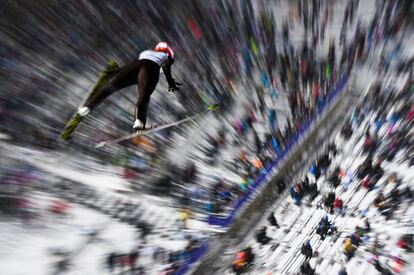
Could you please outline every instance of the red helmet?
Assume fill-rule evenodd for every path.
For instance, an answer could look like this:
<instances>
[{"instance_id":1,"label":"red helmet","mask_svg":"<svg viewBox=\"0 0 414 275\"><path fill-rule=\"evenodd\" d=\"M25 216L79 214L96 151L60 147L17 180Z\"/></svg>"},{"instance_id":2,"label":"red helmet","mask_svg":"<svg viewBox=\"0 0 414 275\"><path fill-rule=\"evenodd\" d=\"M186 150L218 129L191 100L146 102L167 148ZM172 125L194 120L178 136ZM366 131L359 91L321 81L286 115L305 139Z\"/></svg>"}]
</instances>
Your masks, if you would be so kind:
<instances>
[{"instance_id":1,"label":"red helmet","mask_svg":"<svg viewBox=\"0 0 414 275\"><path fill-rule=\"evenodd\" d=\"M170 46L165 42L159 42L155 47L155 51L165 52L170 58L174 59L174 52Z\"/></svg>"}]
</instances>

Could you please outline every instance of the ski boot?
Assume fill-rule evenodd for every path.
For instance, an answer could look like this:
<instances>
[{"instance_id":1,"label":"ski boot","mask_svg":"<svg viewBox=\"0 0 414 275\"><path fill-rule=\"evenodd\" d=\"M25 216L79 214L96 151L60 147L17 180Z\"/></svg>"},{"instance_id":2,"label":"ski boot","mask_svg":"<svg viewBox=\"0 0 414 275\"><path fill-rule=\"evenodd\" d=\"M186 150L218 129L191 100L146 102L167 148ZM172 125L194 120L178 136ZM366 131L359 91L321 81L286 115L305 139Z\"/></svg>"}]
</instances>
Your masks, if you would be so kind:
<instances>
[{"instance_id":1,"label":"ski boot","mask_svg":"<svg viewBox=\"0 0 414 275\"><path fill-rule=\"evenodd\" d=\"M146 130L150 130L154 128L154 125L147 123L143 123L138 119L136 119L133 126L134 133L136 133L140 131Z\"/></svg>"},{"instance_id":2,"label":"ski boot","mask_svg":"<svg viewBox=\"0 0 414 275\"><path fill-rule=\"evenodd\" d=\"M85 97L84 102L89 98L95 94L97 90L108 83L111 75L118 70L119 70L119 66L116 61L110 60L107 64L106 69L101 72L97 81L90 93ZM70 139L71 135L77 127L81 121L83 117L89 114L90 110L88 107L81 106L75 114L67 124L62 132L60 136L62 140L66 140Z\"/></svg>"},{"instance_id":3,"label":"ski boot","mask_svg":"<svg viewBox=\"0 0 414 275\"><path fill-rule=\"evenodd\" d=\"M62 132L61 135L61 139L64 140L69 140L73 132L77 127L81 121L83 117L85 117L90 111L91 110L87 107L80 107L76 113L68 123L65 128Z\"/></svg>"}]
</instances>

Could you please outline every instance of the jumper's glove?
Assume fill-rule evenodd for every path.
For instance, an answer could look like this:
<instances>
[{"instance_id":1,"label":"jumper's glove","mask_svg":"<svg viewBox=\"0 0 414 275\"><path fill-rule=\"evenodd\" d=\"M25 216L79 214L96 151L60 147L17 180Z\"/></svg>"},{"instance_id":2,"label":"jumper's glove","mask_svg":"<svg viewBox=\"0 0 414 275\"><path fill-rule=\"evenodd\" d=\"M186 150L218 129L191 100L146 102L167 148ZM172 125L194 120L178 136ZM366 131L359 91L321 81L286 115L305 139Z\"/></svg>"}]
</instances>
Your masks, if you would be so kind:
<instances>
[{"instance_id":1,"label":"jumper's glove","mask_svg":"<svg viewBox=\"0 0 414 275\"><path fill-rule=\"evenodd\" d=\"M175 81L172 82L174 83L170 83L168 89L169 92L174 92L178 90L179 90L179 86L183 85L182 84Z\"/></svg>"}]
</instances>

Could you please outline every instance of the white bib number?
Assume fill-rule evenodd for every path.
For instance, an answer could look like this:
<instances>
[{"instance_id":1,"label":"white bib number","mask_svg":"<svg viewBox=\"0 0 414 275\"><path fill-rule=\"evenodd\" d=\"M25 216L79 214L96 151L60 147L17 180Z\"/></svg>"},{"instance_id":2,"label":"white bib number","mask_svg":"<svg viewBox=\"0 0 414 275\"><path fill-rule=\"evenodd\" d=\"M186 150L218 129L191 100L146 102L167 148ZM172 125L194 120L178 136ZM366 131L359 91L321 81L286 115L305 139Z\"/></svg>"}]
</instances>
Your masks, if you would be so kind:
<instances>
[{"instance_id":1,"label":"white bib number","mask_svg":"<svg viewBox=\"0 0 414 275\"><path fill-rule=\"evenodd\" d=\"M150 50L146 50L146 51L141 52L139 56L139 60L141 60L145 59L150 60L156 63L161 67L164 66L168 59L168 55L167 54L163 52L159 52Z\"/></svg>"}]
</instances>

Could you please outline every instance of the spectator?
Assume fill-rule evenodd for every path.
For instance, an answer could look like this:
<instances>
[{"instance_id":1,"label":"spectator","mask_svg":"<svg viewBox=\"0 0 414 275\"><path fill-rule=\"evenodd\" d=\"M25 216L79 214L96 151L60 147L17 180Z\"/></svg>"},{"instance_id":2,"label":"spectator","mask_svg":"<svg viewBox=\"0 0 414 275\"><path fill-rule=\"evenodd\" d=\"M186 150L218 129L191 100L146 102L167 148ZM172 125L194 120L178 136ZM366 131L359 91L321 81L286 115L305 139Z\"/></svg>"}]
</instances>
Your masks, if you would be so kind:
<instances>
[{"instance_id":1,"label":"spectator","mask_svg":"<svg viewBox=\"0 0 414 275\"><path fill-rule=\"evenodd\" d=\"M338 274L339 275L348 275L348 274L345 267L342 267Z\"/></svg>"},{"instance_id":2,"label":"spectator","mask_svg":"<svg viewBox=\"0 0 414 275\"><path fill-rule=\"evenodd\" d=\"M335 192L329 192L326 197L324 201L324 204L327 209L328 214L333 212L333 208L335 199Z\"/></svg>"},{"instance_id":3,"label":"spectator","mask_svg":"<svg viewBox=\"0 0 414 275\"><path fill-rule=\"evenodd\" d=\"M308 261L304 261L300 267L300 270L301 274L306 275L313 275L315 274L315 270L311 267Z\"/></svg>"},{"instance_id":4,"label":"spectator","mask_svg":"<svg viewBox=\"0 0 414 275\"><path fill-rule=\"evenodd\" d=\"M355 249L350 239L349 238L345 240L343 244L343 252L346 257L346 261L348 262L354 255Z\"/></svg>"},{"instance_id":5,"label":"spectator","mask_svg":"<svg viewBox=\"0 0 414 275\"><path fill-rule=\"evenodd\" d=\"M117 259L117 255L113 252L111 252L107 257L107 266L110 273L112 273L114 270Z\"/></svg>"},{"instance_id":6,"label":"spectator","mask_svg":"<svg viewBox=\"0 0 414 275\"><path fill-rule=\"evenodd\" d=\"M343 212L343 204L342 200L338 197L336 197L334 202L333 205L334 212L337 214L342 214Z\"/></svg>"},{"instance_id":7,"label":"spectator","mask_svg":"<svg viewBox=\"0 0 414 275\"><path fill-rule=\"evenodd\" d=\"M305 261L308 261L308 259L312 258L313 254L313 252L310 242L310 240L308 240L304 243L303 244L301 248L301 254L305 255Z\"/></svg>"},{"instance_id":8,"label":"spectator","mask_svg":"<svg viewBox=\"0 0 414 275\"><path fill-rule=\"evenodd\" d=\"M277 227L275 228L279 228L279 226L275 217L274 216L274 212L271 212L268 217L267 219L268 221L271 225Z\"/></svg>"},{"instance_id":9,"label":"spectator","mask_svg":"<svg viewBox=\"0 0 414 275\"><path fill-rule=\"evenodd\" d=\"M256 237L257 242L261 244L261 245L265 245L266 244L270 241L271 241L271 238L267 236L266 231L267 228L265 226L257 232Z\"/></svg>"},{"instance_id":10,"label":"spectator","mask_svg":"<svg viewBox=\"0 0 414 275\"><path fill-rule=\"evenodd\" d=\"M296 184L294 187L291 187L290 192L291 196L294 201L294 203L298 206L302 205L301 204L302 197L301 193L300 186Z\"/></svg>"}]
</instances>

